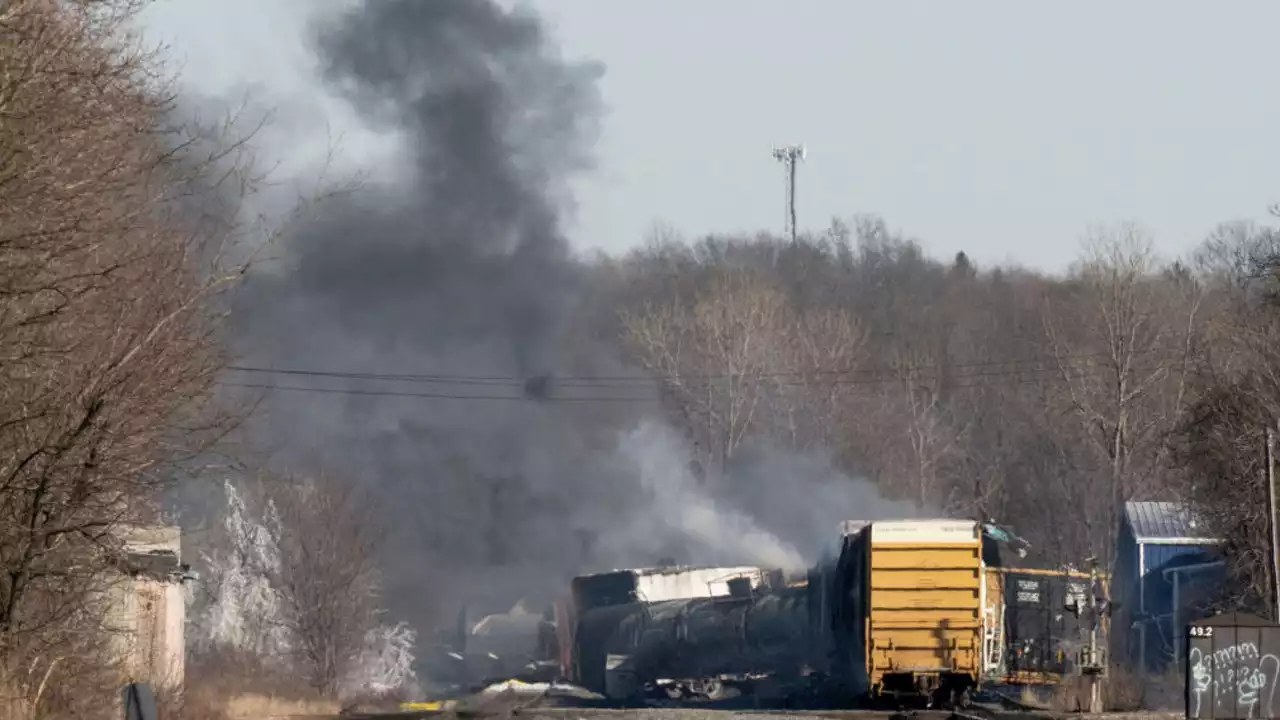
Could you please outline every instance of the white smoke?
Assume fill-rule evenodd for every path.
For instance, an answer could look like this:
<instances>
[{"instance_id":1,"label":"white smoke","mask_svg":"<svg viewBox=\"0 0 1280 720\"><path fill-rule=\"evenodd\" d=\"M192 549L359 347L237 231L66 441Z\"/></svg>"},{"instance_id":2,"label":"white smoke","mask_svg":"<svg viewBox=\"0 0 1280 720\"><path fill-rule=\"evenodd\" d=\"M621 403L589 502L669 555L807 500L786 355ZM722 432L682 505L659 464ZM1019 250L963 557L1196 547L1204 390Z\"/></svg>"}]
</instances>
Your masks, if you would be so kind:
<instances>
[{"instance_id":1,"label":"white smoke","mask_svg":"<svg viewBox=\"0 0 1280 720\"><path fill-rule=\"evenodd\" d=\"M690 470L693 455L687 442L674 428L658 420L647 419L619 436L617 452L622 477L633 478L645 497L627 513L631 520L601 540L605 556L624 556L627 550L639 549L656 554L680 546L680 561L698 564L744 564L794 571L810 568L837 538L840 521L918 518L921 512L909 502L887 500L869 480L851 477L839 470L829 455L819 450L795 452L758 439L734 453L724 476L701 482Z\"/></svg>"},{"instance_id":2,"label":"white smoke","mask_svg":"<svg viewBox=\"0 0 1280 720\"><path fill-rule=\"evenodd\" d=\"M660 533L682 537L693 544L695 551L721 562L745 562L763 567L797 571L806 567L806 560L796 548L766 530L751 516L719 503L700 487L689 469L689 449L683 440L669 427L652 420L645 420L632 430L621 435L619 450L621 457L632 465L641 485L652 502L652 512L641 514L641 526L632 529L634 533Z\"/></svg>"}]
</instances>

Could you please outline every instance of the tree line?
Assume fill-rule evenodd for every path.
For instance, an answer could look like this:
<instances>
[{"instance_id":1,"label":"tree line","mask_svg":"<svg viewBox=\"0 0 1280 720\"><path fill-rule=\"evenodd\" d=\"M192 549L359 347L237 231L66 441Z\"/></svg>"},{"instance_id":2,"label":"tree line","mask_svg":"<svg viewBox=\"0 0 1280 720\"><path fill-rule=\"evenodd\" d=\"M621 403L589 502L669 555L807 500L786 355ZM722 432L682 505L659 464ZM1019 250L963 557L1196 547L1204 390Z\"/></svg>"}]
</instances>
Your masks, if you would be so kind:
<instances>
[{"instance_id":1,"label":"tree line","mask_svg":"<svg viewBox=\"0 0 1280 720\"><path fill-rule=\"evenodd\" d=\"M882 220L866 216L792 243L774 238L709 238L690 244L662 236L622 258L601 260L597 269L611 278L618 337L633 359L660 378L666 412L700 448L699 464L712 472L755 436L801 448L818 443L833 451L849 475L871 479L886 495L947 516L990 519L1009 524L1031 545L1031 561L1050 567L1078 566L1091 555L1110 568L1126 500L1170 500L1191 506L1225 545L1236 581L1220 600L1227 607L1255 607L1270 594L1263 437L1277 417L1277 286L1280 233L1248 222L1224 222L1182 258L1160 256L1150 235L1134 222L1087 229L1077 260L1064 274L1052 274L1005 266L979 267L963 251L947 262L927 257L918 241L889 230Z\"/></svg>"}]
</instances>

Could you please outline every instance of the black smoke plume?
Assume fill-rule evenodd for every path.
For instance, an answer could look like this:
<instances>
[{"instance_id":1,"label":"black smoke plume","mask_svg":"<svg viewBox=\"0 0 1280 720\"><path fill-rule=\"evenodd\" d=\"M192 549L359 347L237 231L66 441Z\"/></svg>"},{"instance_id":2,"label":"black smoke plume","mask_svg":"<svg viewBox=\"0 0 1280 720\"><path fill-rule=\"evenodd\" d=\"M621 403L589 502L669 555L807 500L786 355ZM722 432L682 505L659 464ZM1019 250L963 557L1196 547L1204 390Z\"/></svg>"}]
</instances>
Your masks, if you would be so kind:
<instances>
[{"instance_id":1,"label":"black smoke plume","mask_svg":"<svg viewBox=\"0 0 1280 720\"><path fill-rule=\"evenodd\" d=\"M794 506L765 531L752 513L773 514L772 501L742 509L704 496L679 438L654 418L653 388L642 382L591 384L580 378L638 376L619 359L615 341L585 331L602 310L593 300L588 265L575 261L559 225L568 203L567 180L588 166L601 108L598 66L560 59L536 18L486 0L368 0L320 22L315 32L324 83L356 108L364 123L402 139L401 165L376 174L396 181L375 183L326 209L288 238L280 265L258 271L238 299L236 340L241 366L399 375L377 378L243 372L233 379L308 390L273 390L252 427L257 441L279 451L279 461L367 483L381 499L392 540L387 572L394 612L425 630L451 622L460 602L487 602L494 612L527 595L549 598L581 571L654 564L659 560L797 565L816 547L823 528L866 511L852 482L825 466L809 484L845 488L825 493L820 516L796 512L795 505L813 506L780 459L735 487ZM783 538L793 524L802 540Z\"/></svg>"},{"instance_id":2,"label":"black smoke plume","mask_svg":"<svg viewBox=\"0 0 1280 720\"><path fill-rule=\"evenodd\" d=\"M526 592L555 591L573 571L607 559L587 557L628 501L613 455L609 422L637 389L561 389L555 376L625 374L609 349L569 335L583 301L583 277L560 228L571 173L588 167L600 109L599 66L562 61L535 17L483 0L371 0L318 23L315 40L324 82L354 106L366 124L403 137L403 167L395 169L396 184L373 184L328 209L289 239L282 269L253 278L239 306L242 365L445 376L404 381L273 377L273 383L390 394L364 395L274 391L256 429L294 465L325 467L376 487L394 534L391 585L397 609L422 625L449 616L459 601L491 598L508 603ZM649 547L637 550L636 561L650 564Z\"/></svg>"}]
</instances>

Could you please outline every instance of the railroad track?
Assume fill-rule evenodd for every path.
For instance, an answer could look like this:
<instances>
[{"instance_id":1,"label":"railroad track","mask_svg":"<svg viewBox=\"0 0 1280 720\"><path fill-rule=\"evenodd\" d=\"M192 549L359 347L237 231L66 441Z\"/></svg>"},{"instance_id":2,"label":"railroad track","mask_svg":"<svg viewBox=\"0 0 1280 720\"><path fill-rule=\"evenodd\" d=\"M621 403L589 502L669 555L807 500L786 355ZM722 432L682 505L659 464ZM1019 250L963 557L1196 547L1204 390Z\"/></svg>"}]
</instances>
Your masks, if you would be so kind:
<instances>
[{"instance_id":1,"label":"railroad track","mask_svg":"<svg viewBox=\"0 0 1280 720\"><path fill-rule=\"evenodd\" d=\"M483 708L385 713L345 716L354 720L416 720L443 716L453 718L520 718L530 720L718 720L731 717L741 717L759 720L815 720L819 718L838 720L1059 720L1067 716L1020 711L1008 711L994 714L938 710L896 711L872 710L730 710L689 707L681 708L646 708L624 709L587 708L495 707Z\"/></svg>"},{"instance_id":2,"label":"railroad track","mask_svg":"<svg viewBox=\"0 0 1280 720\"><path fill-rule=\"evenodd\" d=\"M1069 715L1031 708L1015 701L976 704L962 711L939 710L811 709L761 709L717 706L709 703L662 707L620 708L578 703L567 705L548 705L546 697L506 697L499 695L495 697L426 706L422 709L388 712L344 715L342 720L420 720L437 717L477 719L492 718L520 718L530 720L587 720L593 718L604 720L720 720L730 717L741 717L766 720L830 718L834 720L1062 720Z\"/></svg>"}]
</instances>

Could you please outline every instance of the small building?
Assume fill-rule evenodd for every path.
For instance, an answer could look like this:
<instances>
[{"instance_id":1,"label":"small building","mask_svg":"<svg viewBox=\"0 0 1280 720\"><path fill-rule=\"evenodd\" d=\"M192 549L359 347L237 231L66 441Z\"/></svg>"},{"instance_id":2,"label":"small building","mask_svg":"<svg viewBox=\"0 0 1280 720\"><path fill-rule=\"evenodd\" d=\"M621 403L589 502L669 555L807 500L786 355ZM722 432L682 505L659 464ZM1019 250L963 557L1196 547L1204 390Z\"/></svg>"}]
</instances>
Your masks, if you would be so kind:
<instances>
[{"instance_id":1,"label":"small building","mask_svg":"<svg viewBox=\"0 0 1280 720\"><path fill-rule=\"evenodd\" d=\"M1170 664L1179 660L1183 627L1205 616L1203 603L1222 582L1223 564L1217 555L1221 540L1212 536L1185 506L1172 502L1132 501L1126 503L1118 534L1116 560L1110 590L1115 609L1112 624L1112 654L1114 660L1140 671L1152 674L1162 674Z\"/></svg>"},{"instance_id":2,"label":"small building","mask_svg":"<svg viewBox=\"0 0 1280 720\"><path fill-rule=\"evenodd\" d=\"M182 563L180 529L172 526L128 527L119 530L123 553L114 569L116 576L109 584L107 627L113 635L115 651L130 681L150 683L154 686L181 687L184 681L185 638L184 634L186 595L183 582L193 578L188 566Z\"/></svg>"}]
</instances>

